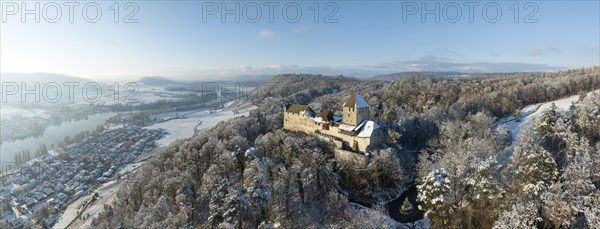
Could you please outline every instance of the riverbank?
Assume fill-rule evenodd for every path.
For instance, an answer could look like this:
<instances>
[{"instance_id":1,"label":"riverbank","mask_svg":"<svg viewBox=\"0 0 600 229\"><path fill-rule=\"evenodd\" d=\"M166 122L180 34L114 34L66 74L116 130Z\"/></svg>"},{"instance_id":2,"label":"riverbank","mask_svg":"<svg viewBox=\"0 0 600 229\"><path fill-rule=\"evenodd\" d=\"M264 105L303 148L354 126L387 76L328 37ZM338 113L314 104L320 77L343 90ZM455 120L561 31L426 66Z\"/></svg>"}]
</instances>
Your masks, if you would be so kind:
<instances>
[{"instance_id":1,"label":"riverbank","mask_svg":"<svg viewBox=\"0 0 600 229\"><path fill-rule=\"evenodd\" d=\"M48 127L41 136L35 136L20 140L0 143L0 161L2 164L1 172L7 172L7 165L14 165L16 153L24 151L35 152L42 146L45 145L48 149L52 149L65 141L65 138L74 136L81 133L95 131L99 125L103 125L109 118L117 114L113 112L108 112L104 113L100 113L90 116L86 119L63 122L61 124Z\"/></svg>"}]
</instances>

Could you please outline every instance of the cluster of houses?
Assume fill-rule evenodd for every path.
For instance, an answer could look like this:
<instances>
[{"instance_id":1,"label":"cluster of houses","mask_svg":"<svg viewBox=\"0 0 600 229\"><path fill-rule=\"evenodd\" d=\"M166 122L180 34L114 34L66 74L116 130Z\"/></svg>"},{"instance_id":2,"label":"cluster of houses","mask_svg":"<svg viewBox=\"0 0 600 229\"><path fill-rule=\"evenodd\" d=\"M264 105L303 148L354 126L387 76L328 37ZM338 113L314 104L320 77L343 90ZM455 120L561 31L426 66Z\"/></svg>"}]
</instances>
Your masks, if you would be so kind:
<instances>
[{"instance_id":1,"label":"cluster of houses","mask_svg":"<svg viewBox=\"0 0 600 229\"><path fill-rule=\"evenodd\" d=\"M126 125L121 128L107 130L94 137L86 137L82 141L67 146L62 153L52 155L46 154L26 163L11 172L4 175L0 189L0 211L2 218L16 228L21 227L32 218L33 213L43 205L46 204L55 210L56 214L48 217L44 223L48 227L52 226L69 203L85 195L91 191L90 186L108 181L113 178L119 168L134 161L137 157L154 146L154 141L159 139L166 133L162 130L152 130Z\"/></svg>"}]
</instances>

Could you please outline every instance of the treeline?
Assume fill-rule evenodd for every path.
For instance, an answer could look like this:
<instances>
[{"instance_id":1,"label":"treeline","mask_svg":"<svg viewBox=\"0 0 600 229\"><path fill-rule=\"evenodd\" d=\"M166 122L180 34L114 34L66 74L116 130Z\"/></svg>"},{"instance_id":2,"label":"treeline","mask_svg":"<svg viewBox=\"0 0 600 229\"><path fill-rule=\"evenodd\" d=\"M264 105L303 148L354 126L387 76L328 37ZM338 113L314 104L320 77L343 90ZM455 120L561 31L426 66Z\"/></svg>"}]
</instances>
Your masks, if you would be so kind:
<instances>
[{"instance_id":1,"label":"treeline","mask_svg":"<svg viewBox=\"0 0 600 229\"><path fill-rule=\"evenodd\" d=\"M19 166L28 161L31 159L31 154L29 150L23 150L18 152L14 155L14 159L15 165Z\"/></svg>"}]
</instances>

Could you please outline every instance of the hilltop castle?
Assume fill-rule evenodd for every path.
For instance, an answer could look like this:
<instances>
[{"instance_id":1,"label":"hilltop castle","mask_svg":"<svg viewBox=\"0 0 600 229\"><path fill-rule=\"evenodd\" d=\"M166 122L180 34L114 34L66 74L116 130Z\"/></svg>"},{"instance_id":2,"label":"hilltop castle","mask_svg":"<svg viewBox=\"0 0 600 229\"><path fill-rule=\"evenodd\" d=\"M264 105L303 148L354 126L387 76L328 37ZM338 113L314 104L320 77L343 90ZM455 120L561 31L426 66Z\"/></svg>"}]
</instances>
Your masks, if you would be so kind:
<instances>
[{"instance_id":1,"label":"hilltop castle","mask_svg":"<svg viewBox=\"0 0 600 229\"><path fill-rule=\"evenodd\" d=\"M373 147L380 145L383 141L383 134L381 129L377 122L369 120L369 104L357 93L353 93L345 102L342 106L342 116L336 116L330 111L325 109L317 113L313 109L306 105L294 105L286 104L284 108L284 123L283 128L290 131L301 132L308 134L315 135L334 144L338 149L365 154Z\"/></svg>"}]
</instances>

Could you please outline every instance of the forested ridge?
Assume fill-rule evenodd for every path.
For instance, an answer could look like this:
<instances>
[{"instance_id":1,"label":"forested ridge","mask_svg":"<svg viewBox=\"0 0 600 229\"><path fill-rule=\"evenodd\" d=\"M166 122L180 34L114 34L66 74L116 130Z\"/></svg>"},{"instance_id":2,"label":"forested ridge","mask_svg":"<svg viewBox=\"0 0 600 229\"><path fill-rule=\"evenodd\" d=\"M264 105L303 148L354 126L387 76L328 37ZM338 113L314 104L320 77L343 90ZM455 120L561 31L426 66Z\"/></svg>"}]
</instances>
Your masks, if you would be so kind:
<instances>
[{"instance_id":1,"label":"forested ridge","mask_svg":"<svg viewBox=\"0 0 600 229\"><path fill-rule=\"evenodd\" d=\"M342 76L278 75L248 97L258 108L249 115L221 123L191 139L177 142L165 148L135 173L119 191L114 205L105 205L104 210L91 224L98 228L330 228L384 228L393 226L383 206L393 196L414 182L418 185L420 206L425 212L432 228L442 228L589 227L600 225L600 176L600 97L598 93L584 94L600 88L600 68L594 67L551 73L490 74L456 78L444 77L400 77L390 80L359 80ZM387 138L384 146L372 153L375 160L364 170L334 160L332 146L315 137L282 132L283 103L309 104L316 110L327 108L339 114L343 100L353 92L359 92L370 104L372 119L381 119ZM495 127L496 119L514 114L526 105L553 100L581 93L579 102L565 113L550 109L514 143L507 131ZM373 211L359 211L351 207L350 199L371 204Z\"/></svg>"}]
</instances>

